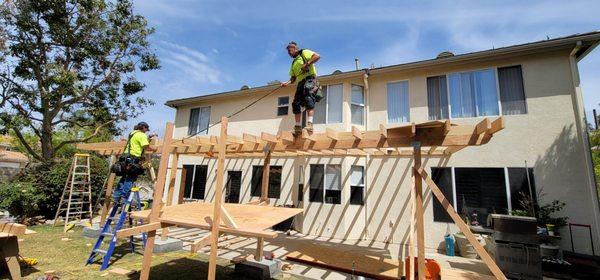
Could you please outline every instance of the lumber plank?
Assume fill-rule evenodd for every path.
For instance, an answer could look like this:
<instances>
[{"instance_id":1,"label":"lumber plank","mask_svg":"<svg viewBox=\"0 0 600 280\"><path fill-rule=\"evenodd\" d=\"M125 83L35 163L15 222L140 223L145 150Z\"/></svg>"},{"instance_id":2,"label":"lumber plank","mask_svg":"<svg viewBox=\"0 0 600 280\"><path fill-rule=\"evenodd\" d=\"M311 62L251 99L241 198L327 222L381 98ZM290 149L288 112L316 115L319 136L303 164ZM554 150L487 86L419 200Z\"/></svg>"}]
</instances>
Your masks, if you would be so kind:
<instances>
[{"instance_id":1,"label":"lumber plank","mask_svg":"<svg viewBox=\"0 0 600 280\"><path fill-rule=\"evenodd\" d=\"M491 123L489 119L487 117L482 120L476 125L476 134L482 134L487 132L491 130Z\"/></svg>"},{"instance_id":2,"label":"lumber plank","mask_svg":"<svg viewBox=\"0 0 600 280\"><path fill-rule=\"evenodd\" d=\"M290 131L284 131L280 133L279 138L286 141L290 142L294 142L295 140L294 136L293 135Z\"/></svg>"},{"instance_id":3,"label":"lumber plank","mask_svg":"<svg viewBox=\"0 0 600 280\"><path fill-rule=\"evenodd\" d=\"M257 144L257 143L261 143L260 137L250 134L246 133L243 133L243 140L247 142Z\"/></svg>"},{"instance_id":4,"label":"lumber plank","mask_svg":"<svg viewBox=\"0 0 600 280\"><path fill-rule=\"evenodd\" d=\"M505 121L503 116L499 117L491 123L491 128L489 132L489 133L493 134L505 128Z\"/></svg>"},{"instance_id":5,"label":"lumber plank","mask_svg":"<svg viewBox=\"0 0 600 280\"><path fill-rule=\"evenodd\" d=\"M223 205L220 206L221 210L221 218L224 223L228 226L235 229L239 228L237 224L236 224L234 220L225 208L224 208Z\"/></svg>"},{"instance_id":6,"label":"lumber plank","mask_svg":"<svg viewBox=\"0 0 600 280\"><path fill-rule=\"evenodd\" d=\"M212 241L212 235L213 234L209 233L208 234L197 240L196 240L191 244L190 249L191 253L196 253L201 248L210 245Z\"/></svg>"},{"instance_id":7,"label":"lumber plank","mask_svg":"<svg viewBox=\"0 0 600 280\"><path fill-rule=\"evenodd\" d=\"M381 137L386 138L387 138L388 134L387 130L384 124L379 124L379 133Z\"/></svg>"},{"instance_id":8,"label":"lumber plank","mask_svg":"<svg viewBox=\"0 0 600 280\"><path fill-rule=\"evenodd\" d=\"M169 151L173 133L174 124L169 122L166 125L164 140L161 149L161 156L157 178L155 182L153 197L154 205L150 211L148 219L148 223L152 223L158 221L162 203L162 198L164 193L164 189L166 178L166 173L168 165L169 153L166 151ZM149 277L152 255L156 234L156 230L148 231L147 241L144 250L144 255L142 263L142 267L140 277L141 280L147 280Z\"/></svg>"},{"instance_id":9,"label":"lumber plank","mask_svg":"<svg viewBox=\"0 0 600 280\"><path fill-rule=\"evenodd\" d=\"M0 222L0 232L15 235L19 237L20 237L26 234L27 227L25 225L16 223Z\"/></svg>"},{"instance_id":10,"label":"lumber plank","mask_svg":"<svg viewBox=\"0 0 600 280\"><path fill-rule=\"evenodd\" d=\"M434 195L438 200L457 226L477 252L481 258L488 267L494 276L498 279L507 279L493 259L479 242L459 215L455 210L434 181L429 176L423 167L415 168L415 171L424 179L426 184L431 190Z\"/></svg>"},{"instance_id":11,"label":"lumber plank","mask_svg":"<svg viewBox=\"0 0 600 280\"><path fill-rule=\"evenodd\" d=\"M335 130L331 128L327 127L326 129L326 133L327 137L335 141L339 140L338 136L338 132Z\"/></svg>"},{"instance_id":12,"label":"lumber plank","mask_svg":"<svg viewBox=\"0 0 600 280\"><path fill-rule=\"evenodd\" d=\"M261 139L264 141L272 143L277 143L278 141L278 140L277 136L269 133L263 132L261 134Z\"/></svg>"},{"instance_id":13,"label":"lumber plank","mask_svg":"<svg viewBox=\"0 0 600 280\"><path fill-rule=\"evenodd\" d=\"M117 238L123 238L155 230L162 228L162 226L160 222L153 222L146 224L142 225L124 229L119 230L116 234Z\"/></svg>"},{"instance_id":14,"label":"lumber plank","mask_svg":"<svg viewBox=\"0 0 600 280\"><path fill-rule=\"evenodd\" d=\"M442 135L446 135L450 132L451 126L452 125L450 120L448 119L447 118L444 122L444 124L442 128Z\"/></svg>"},{"instance_id":15,"label":"lumber plank","mask_svg":"<svg viewBox=\"0 0 600 280\"><path fill-rule=\"evenodd\" d=\"M248 237L260 237L272 239L277 237L278 233L273 231L255 230L251 229L239 228L237 229L220 226L218 226L219 232ZM209 216L205 217L205 221L208 226L199 226L194 223L189 223L184 220L173 220L171 221L179 225L187 225L204 229L209 229L216 228L212 226L212 220ZM212 252L212 246L211 249Z\"/></svg>"},{"instance_id":16,"label":"lumber plank","mask_svg":"<svg viewBox=\"0 0 600 280\"><path fill-rule=\"evenodd\" d=\"M107 180L107 183L105 191L104 200L102 206L100 220L100 225L104 225L106 218L107 215L110 208L112 192L113 190L116 174L110 171L110 166L109 168L109 176ZM116 163L117 159L116 155L111 155L109 163L112 164Z\"/></svg>"},{"instance_id":17,"label":"lumber plank","mask_svg":"<svg viewBox=\"0 0 600 280\"><path fill-rule=\"evenodd\" d=\"M179 155L176 153L172 155L172 161L171 165L170 176L168 192L166 206L170 206L172 203L174 192L176 178L178 166L178 159Z\"/></svg>"},{"instance_id":18,"label":"lumber plank","mask_svg":"<svg viewBox=\"0 0 600 280\"><path fill-rule=\"evenodd\" d=\"M262 202L269 201L268 194L269 179L270 173L270 161L272 153L272 145L269 145L265 147L267 148L267 149L265 153L264 158L262 173L261 191L261 195L260 200Z\"/></svg>"},{"instance_id":19,"label":"lumber plank","mask_svg":"<svg viewBox=\"0 0 600 280\"><path fill-rule=\"evenodd\" d=\"M352 126L352 134L355 138L361 140L359 139L363 139L363 132L356 126Z\"/></svg>"},{"instance_id":20,"label":"lumber plank","mask_svg":"<svg viewBox=\"0 0 600 280\"><path fill-rule=\"evenodd\" d=\"M414 171L413 169L415 200L416 229L417 243L417 256L418 276L419 280L425 280L425 255L424 232L424 211L423 207L424 199L423 201L422 179L420 175L416 170L421 167L422 162L421 159L421 147L419 142L415 142L413 145L413 149Z\"/></svg>"},{"instance_id":21,"label":"lumber plank","mask_svg":"<svg viewBox=\"0 0 600 280\"><path fill-rule=\"evenodd\" d=\"M226 145L222 140L218 147L217 174L217 181L214 201L213 214L214 221L221 222L221 208L223 181L225 166L224 162L226 153ZM209 262L208 279L214 280L216 276L216 266L218 246L218 238L213 238L211 241L211 248ZM225 139L227 135L228 118L222 116L221 121L221 126L220 135L221 139ZM219 226L213 224L211 227L211 234L215 237L219 236ZM264 131L260 138L264 140L265 135Z\"/></svg>"}]
</instances>

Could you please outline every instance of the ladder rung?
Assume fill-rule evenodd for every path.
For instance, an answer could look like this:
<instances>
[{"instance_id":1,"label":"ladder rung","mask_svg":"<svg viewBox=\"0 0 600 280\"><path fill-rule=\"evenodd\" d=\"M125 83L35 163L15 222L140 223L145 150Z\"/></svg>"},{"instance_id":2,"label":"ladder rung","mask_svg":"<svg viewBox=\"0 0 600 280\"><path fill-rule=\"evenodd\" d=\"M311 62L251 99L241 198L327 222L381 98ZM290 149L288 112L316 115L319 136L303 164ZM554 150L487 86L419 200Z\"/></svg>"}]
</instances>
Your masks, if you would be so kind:
<instances>
[{"instance_id":1,"label":"ladder rung","mask_svg":"<svg viewBox=\"0 0 600 280\"><path fill-rule=\"evenodd\" d=\"M90 183L87 181L75 181L71 182L75 185L79 185L88 184Z\"/></svg>"},{"instance_id":2,"label":"ladder rung","mask_svg":"<svg viewBox=\"0 0 600 280\"><path fill-rule=\"evenodd\" d=\"M91 192L87 191L73 191L72 194L88 194Z\"/></svg>"},{"instance_id":3,"label":"ladder rung","mask_svg":"<svg viewBox=\"0 0 600 280\"><path fill-rule=\"evenodd\" d=\"M93 252L102 254L106 254L107 252L106 250L98 249L94 249Z\"/></svg>"},{"instance_id":4,"label":"ladder rung","mask_svg":"<svg viewBox=\"0 0 600 280\"><path fill-rule=\"evenodd\" d=\"M84 168L82 167L88 168L88 166L86 165L77 165L74 167L79 168Z\"/></svg>"},{"instance_id":5,"label":"ladder rung","mask_svg":"<svg viewBox=\"0 0 600 280\"><path fill-rule=\"evenodd\" d=\"M86 172L74 172L71 174L76 175L86 175L87 177L88 173Z\"/></svg>"},{"instance_id":6,"label":"ladder rung","mask_svg":"<svg viewBox=\"0 0 600 280\"><path fill-rule=\"evenodd\" d=\"M101 234L104 236L111 237L112 237L115 235L109 232L105 232Z\"/></svg>"}]
</instances>

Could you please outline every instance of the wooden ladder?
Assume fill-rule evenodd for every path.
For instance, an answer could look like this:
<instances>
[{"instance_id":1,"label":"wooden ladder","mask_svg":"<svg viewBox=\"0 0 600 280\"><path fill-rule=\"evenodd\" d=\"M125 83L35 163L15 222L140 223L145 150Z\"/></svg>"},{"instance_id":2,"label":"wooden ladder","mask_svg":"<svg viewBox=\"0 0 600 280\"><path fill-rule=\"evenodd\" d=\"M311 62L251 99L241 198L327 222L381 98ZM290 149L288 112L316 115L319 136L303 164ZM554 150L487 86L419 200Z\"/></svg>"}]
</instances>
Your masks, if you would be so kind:
<instances>
[{"instance_id":1,"label":"wooden ladder","mask_svg":"<svg viewBox=\"0 0 600 280\"><path fill-rule=\"evenodd\" d=\"M75 153L62 194L60 202L54 220L54 226L56 226L58 222L58 218L64 214L64 232L68 230L69 224L81 220L85 213L88 215L90 223L91 225L93 216L92 211L92 195L90 169L90 154Z\"/></svg>"}]
</instances>

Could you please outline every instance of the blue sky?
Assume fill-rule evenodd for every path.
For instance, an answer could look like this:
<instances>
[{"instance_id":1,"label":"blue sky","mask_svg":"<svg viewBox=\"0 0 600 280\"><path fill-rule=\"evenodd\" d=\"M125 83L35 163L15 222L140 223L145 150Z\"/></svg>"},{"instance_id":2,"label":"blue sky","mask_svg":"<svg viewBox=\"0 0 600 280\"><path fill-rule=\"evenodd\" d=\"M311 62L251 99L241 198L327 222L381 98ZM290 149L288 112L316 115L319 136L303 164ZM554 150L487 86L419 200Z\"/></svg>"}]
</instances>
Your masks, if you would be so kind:
<instances>
[{"instance_id":1,"label":"blue sky","mask_svg":"<svg viewBox=\"0 0 600 280\"><path fill-rule=\"evenodd\" d=\"M285 44L291 40L320 53L323 59L318 63L319 74L330 73L337 69L345 71L354 69L354 57L360 58L361 67L380 66L433 58L440 52L448 50L458 54L535 41L591 31L600 30L600 1L524 1L222 1L166 0L139 0L134 2L136 10L147 18L156 31L151 41L161 61L162 69L148 73L142 73L139 77L147 86L143 94L157 103L131 124L143 119L150 123L153 131L162 132L166 121L174 120L175 110L163 105L168 100L238 89L243 85L259 86L273 80L286 80L290 61L284 49ZM586 109L590 115L593 108L600 109L600 47L579 64Z\"/></svg>"}]
</instances>

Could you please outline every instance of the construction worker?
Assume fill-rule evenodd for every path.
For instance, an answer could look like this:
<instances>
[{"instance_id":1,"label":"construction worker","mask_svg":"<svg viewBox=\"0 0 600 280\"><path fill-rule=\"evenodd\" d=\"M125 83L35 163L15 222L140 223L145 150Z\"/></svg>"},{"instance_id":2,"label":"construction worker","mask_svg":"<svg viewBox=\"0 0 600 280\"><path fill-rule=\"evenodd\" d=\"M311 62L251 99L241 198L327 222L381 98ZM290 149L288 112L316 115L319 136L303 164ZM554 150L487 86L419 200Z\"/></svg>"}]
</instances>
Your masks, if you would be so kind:
<instances>
[{"instance_id":1,"label":"construction worker","mask_svg":"<svg viewBox=\"0 0 600 280\"><path fill-rule=\"evenodd\" d=\"M141 163L144 152L154 152L158 149L150 146L149 139L157 135L154 134L150 136L146 134L149 130L149 125L145 122L140 122L134 127L134 131L130 133L124 152L119 159L123 166L125 171L124 171L118 184L113 193L113 199L116 203L122 198L127 199L135 181L139 175L143 174L143 168Z\"/></svg>"},{"instance_id":2,"label":"construction worker","mask_svg":"<svg viewBox=\"0 0 600 280\"><path fill-rule=\"evenodd\" d=\"M289 73L290 77L288 81L281 83L281 87L285 87L297 81L298 82L292 105L293 112L295 115L295 120L294 135L300 135L302 130L301 118L302 106L307 112L307 117L306 128L308 132L312 133L313 129L313 120L315 103L319 101L323 97L316 96L318 90L320 95L320 91L316 77L317 76L315 64L320 58L319 54L308 49L299 49L296 43L292 41L286 47L288 54L293 58Z\"/></svg>"}]
</instances>

